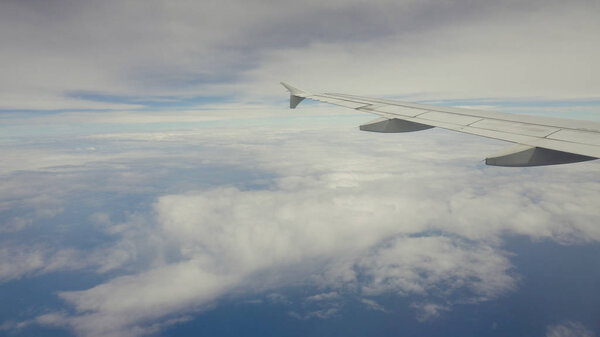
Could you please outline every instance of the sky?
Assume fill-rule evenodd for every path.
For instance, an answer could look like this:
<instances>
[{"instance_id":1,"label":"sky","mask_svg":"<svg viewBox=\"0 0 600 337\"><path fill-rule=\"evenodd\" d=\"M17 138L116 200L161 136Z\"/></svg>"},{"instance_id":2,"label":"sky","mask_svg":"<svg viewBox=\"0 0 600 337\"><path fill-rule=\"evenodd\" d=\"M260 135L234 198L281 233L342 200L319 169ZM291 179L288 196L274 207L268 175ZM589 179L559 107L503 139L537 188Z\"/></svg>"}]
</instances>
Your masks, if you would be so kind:
<instances>
[{"instance_id":1,"label":"sky","mask_svg":"<svg viewBox=\"0 0 600 337\"><path fill-rule=\"evenodd\" d=\"M0 321L0 335L13 336L331 336L600 336L600 192L599 161L534 168L487 167L482 159L511 145L505 142L434 129L404 134L361 133L356 127L376 117L339 107L307 102L291 111L282 80L309 91L337 92L488 110L600 121L600 8L597 1L296 1L132 1L3 0L0 4Z\"/></svg>"}]
</instances>

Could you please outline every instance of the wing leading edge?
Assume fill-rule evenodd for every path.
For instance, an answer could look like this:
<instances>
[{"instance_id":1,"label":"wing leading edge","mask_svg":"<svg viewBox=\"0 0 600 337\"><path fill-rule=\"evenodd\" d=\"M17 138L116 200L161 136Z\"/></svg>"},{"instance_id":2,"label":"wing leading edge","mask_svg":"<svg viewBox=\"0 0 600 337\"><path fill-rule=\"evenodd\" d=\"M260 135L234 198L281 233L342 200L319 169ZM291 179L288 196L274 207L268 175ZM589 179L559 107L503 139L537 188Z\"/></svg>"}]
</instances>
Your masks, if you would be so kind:
<instances>
[{"instance_id":1,"label":"wing leading edge","mask_svg":"<svg viewBox=\"0 0 600 337\"><path fill-rule=\"evenodd\" d=\"M487 165L516 167L550 165L570 163L592 160L600 158L600 123L594 122L495 112L429 105L332 93L311 93L282 82L281 84L290 92L290 108L294 109L304 98L332 104L378 115L380 118L360 126L360 130L374 132L394 133L418 131L436 127L507 141L517 144L485 159Z\"/></svg>"}]
</instances>

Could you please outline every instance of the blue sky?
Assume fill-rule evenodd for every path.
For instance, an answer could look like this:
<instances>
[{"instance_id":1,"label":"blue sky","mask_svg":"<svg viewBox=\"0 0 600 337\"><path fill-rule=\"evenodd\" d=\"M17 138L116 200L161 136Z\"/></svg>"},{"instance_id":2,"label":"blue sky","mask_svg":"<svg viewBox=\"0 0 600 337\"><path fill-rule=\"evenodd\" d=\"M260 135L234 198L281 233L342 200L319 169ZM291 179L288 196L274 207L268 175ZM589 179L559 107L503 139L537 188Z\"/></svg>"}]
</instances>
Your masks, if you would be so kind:
<instances>
[{"instance_id":1,"label":"blue sky","mask_svg":"<svg viewBox=\"0 0 600 337\"><path fill-rule=\"evenodd\" d=\"M308 2L191 3L180 1L82 3L59 1L5 1L0 6L0 41L4 47L0 60L0 156L0 334L10 336L227 336L324 335L431 336L597 336L600 332L599 262L600 228L598 162L520 169L486 167L481 160L510 144L436 129L408 134L378 134L359 132L357 126L375 117L341 108L306 102L290 111L281 79L307 89L342 92L483 109L600 121L600 75L593 66L600 55L597 2L376 1L367 5L356 1Z\"/></svg>"}]
</instances>

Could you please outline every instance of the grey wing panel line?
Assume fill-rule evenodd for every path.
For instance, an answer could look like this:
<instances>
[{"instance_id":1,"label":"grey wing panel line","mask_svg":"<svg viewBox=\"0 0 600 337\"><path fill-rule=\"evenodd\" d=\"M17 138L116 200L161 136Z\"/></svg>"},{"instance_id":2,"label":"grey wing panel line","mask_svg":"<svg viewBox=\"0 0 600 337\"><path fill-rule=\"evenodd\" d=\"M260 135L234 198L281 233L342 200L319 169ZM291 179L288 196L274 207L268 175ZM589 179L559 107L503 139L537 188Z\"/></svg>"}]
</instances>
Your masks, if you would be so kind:
<instances>
[{"instance_id":1,"label":"grey wing panel line","mask_svg":"<svg viewBox=\"0 0 600 337\"><path fill-rule=\"evenodd\" d=\"M333 98L356 100L360 102L368 102L368 104L377 104L410 108L449 113L460 115L470 116L484 118L518 122L530 124L549 126L595 132L600 132L600 123L589 121L574 120L539 116L526 115L469 109L462 108L431 105L391 100L370 98L341 94L324 94Z\"/></svg>"}]
</instances>

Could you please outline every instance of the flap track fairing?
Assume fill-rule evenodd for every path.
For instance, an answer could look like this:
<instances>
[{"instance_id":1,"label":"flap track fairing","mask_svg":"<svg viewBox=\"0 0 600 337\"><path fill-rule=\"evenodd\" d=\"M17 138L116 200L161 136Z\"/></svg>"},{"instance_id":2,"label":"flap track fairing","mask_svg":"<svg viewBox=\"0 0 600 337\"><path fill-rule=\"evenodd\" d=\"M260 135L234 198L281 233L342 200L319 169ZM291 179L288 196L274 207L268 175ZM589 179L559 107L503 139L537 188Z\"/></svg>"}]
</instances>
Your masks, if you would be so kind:
<instances>
[{"instance_id":1,"label":"flap track fairing","mask_svg":"<svg viewBox=\"0 0 600 337\"><path fill-rule=\"evenodd\" d=\"M397 133L418 131L433 128L433 126L422 124L404 120L394 118L390 119L383 117L362 125L360 125L360 130L364 131L386 133Z\"/></svg>"},{"instance_id":2,"label":"flap track fairing","mask_svg":"<svg viewBox=\"0 0 600 337\"><path fill-rule=\"evenodd\" d=\"M533 147L520 144L509 148L497 154L485 159L486 165L512 167L521 167L538 166L562 164L572 163L593 160L598 158L581 155L538 147Z\"/></svg>"}]
</instances>

